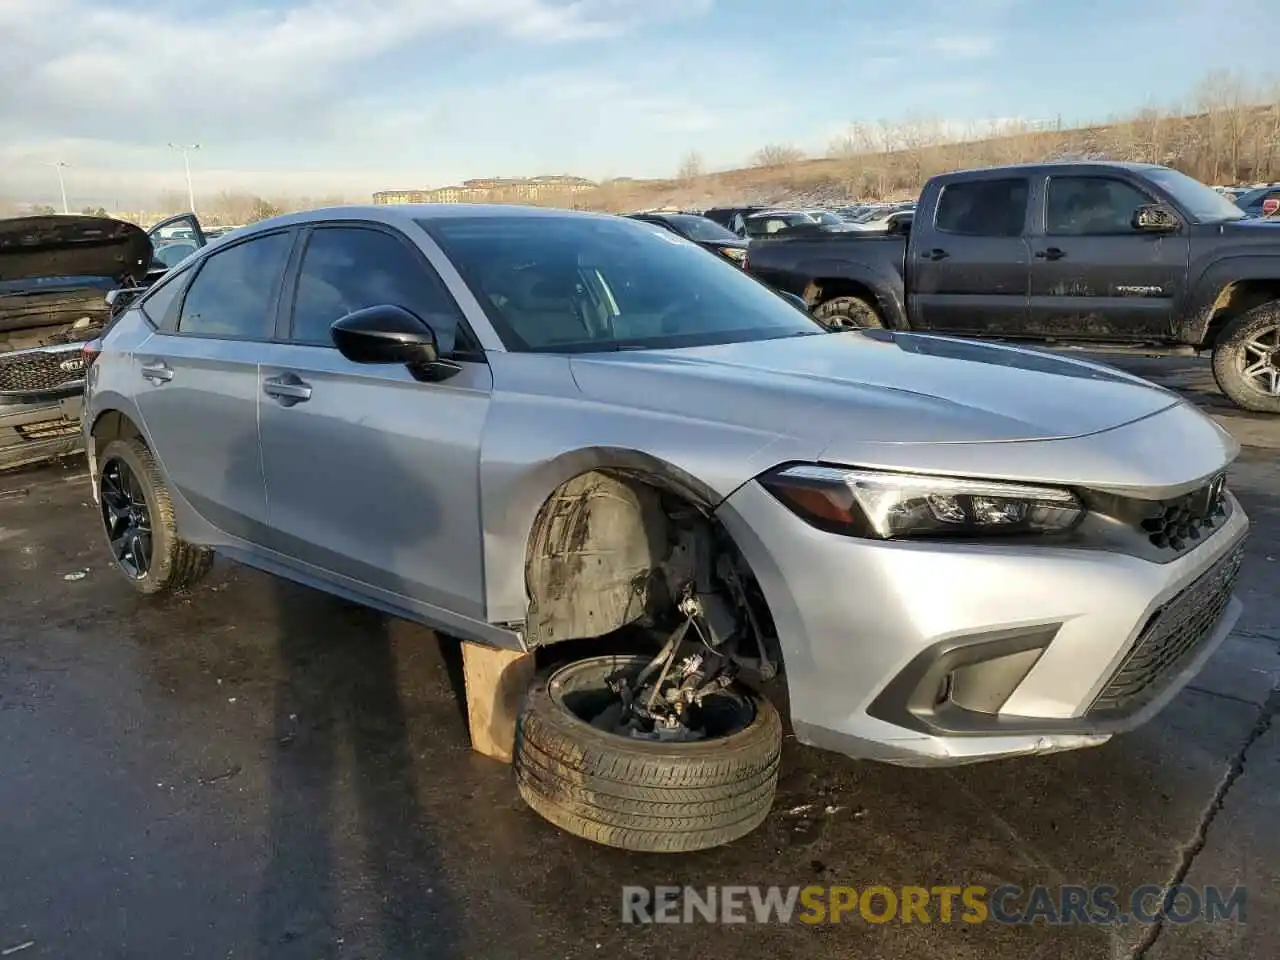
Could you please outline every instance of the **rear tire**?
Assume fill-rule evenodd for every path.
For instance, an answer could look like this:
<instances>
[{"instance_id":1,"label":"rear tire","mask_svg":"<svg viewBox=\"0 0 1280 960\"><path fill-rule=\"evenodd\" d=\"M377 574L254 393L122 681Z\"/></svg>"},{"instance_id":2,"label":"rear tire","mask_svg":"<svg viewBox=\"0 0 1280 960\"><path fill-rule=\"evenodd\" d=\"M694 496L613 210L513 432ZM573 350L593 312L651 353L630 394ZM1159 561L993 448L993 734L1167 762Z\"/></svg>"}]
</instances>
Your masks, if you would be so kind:
<instances>
[{"instance_id":1,"label":"rear tire","mask_svg":"<svg viewBox=\"0 0 1280 960\"><path fill-rule=\"evenodd\" d=\"M99 459L99 498L103 500L104 532L115 563L131 586L141 594L152 595L190 587L204 577L212 566L213 554L209 549L189 544L178 535L171 497L152 453L139 439L119 439L108 442ZM139 570L135 563L124 562L116 553L106 515L104 483L114 470L118 476L121 465L136 482L136 490L145 506L148 536L146 570Z\"/></svg>"},{"instance_id":2,"label":"rear tire","mask_svg":"<svg viewBox=\"0 0 1280 960\"><path fill-rule=\"evenodd\" d=\"M1272 301L1255 308L1231 320L1216 339L1213 352L1214 375L1220 389L1235 405L1245 410L1264 413L1280 414L1280 301Z\"/></svg>"},{"instance_id":3,"label":"rear tire","mask_svg":"<svg viewBox=\"0 0 1280 960\"><path fill-rule=\"evenodd\" d=\"M751 832L766 818L775 796L782 737L781 719L769 700L747 691L736 691L750 708L750 719L721 738L679 743L637 739L597 728L570 711L564 704L564 690L572 685L598 684L602 691L606 677L620 670L638 671L650 658L621 654L578 661L540 677L530 691L518 722L514 763L519 794L532 809L553 824L576 836L617 848L651 852L686 852L724 845Z\"/></svg>"},{"instance_id":4,"label":"rear tire","mask_svg":"<svg viewBox=\"0 0 1280 960\"><path fill-rule=\"evenodd\" d=\"M812 317L825 327L834 331L853 329L876 329L885 327L884 320L875 306L862 297L856 296L842 296L823 302L812 310Z\"/></svg>"}]
</instances>

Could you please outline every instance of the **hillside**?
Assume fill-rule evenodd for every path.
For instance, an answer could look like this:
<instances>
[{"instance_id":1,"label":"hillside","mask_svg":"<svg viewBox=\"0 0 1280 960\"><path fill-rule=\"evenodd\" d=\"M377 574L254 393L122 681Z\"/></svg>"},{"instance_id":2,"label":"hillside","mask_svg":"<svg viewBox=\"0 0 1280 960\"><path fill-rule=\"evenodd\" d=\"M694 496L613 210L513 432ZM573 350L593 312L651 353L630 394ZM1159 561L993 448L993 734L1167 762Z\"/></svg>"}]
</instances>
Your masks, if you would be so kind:
<instances>
[{"instance_id":1,"label":"hillside","mask_svg":"<svg viewBox=\"0 0 1280 960\"><path fill-rule=\"evenodd\" d=\"M694 174L668 180L613 180L579 199L577 206L614 211L668 206L690 208L736 203L826 204L914 197L928 177L947 171L980 166L1074 158L1165 163L1212 185L1280 180L1280 101L1250 104L1238 101L1215 104L1198 112L1178 115L1151 110L1125 121L1068 129L1011 130L1005 135L980 139L944 140L923 124L853 131L821 159L803 159L796 151L775 144L761 149L755 166L710 174ZM890 147L876 151L873 140Z\"/></svg>"}]
</instances>

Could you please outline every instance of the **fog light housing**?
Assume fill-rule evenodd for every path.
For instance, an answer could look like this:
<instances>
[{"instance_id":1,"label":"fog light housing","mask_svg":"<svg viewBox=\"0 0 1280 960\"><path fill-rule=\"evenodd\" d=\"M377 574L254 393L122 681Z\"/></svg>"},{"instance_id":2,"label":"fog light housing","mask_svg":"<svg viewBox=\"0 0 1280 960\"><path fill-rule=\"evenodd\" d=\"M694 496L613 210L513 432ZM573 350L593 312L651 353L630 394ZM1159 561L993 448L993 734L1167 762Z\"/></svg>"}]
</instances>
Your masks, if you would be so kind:
<instances>
[{"instance_id":1,"label":"fog light housing","mask_svg":"<svg viewBox=\"0 0 1280 960\"><path fill-rule=\"evenodd\" d=\"M869 714L887 722L933 734L991 733L1002 727L1001 709L1033 669L1060 629L1060 623L1037 627L954 638L940 642L920 653L885 687L868 708Z\"/></svg>"}]
</instances>

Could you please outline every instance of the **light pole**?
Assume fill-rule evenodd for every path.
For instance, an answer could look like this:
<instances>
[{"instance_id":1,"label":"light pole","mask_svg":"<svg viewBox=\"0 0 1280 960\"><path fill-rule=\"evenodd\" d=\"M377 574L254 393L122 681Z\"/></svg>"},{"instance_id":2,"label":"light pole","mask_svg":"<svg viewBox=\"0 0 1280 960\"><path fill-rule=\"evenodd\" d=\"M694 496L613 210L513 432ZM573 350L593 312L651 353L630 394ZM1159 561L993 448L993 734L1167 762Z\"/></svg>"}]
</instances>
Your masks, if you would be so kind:
<instances>
[{"instance_id":1,"label":"light pole","mask_svg":"<svg viewBox=\"0 0 1280 960\"><path fill-rule=\"evenodd\" d=\"M170 143L168 145L171 149L179 151L182 155L188 193L190 212L194 214L196 210L189 158L189 153L200 149L200 144L185 145Z\"/></svg>"},{"instance_id":2,"label":"light pole","mask_svg":"<svg viewBox=\"0 0 1280 960\"><path fill-rule=\"evenodd\" d=\"M69 207L64 178L62 170L70 165L62 161L58 161L46 165L52 166L56 171L58 179L63 209L63 214L69 214Z\"/></svg>"}]
</instances>

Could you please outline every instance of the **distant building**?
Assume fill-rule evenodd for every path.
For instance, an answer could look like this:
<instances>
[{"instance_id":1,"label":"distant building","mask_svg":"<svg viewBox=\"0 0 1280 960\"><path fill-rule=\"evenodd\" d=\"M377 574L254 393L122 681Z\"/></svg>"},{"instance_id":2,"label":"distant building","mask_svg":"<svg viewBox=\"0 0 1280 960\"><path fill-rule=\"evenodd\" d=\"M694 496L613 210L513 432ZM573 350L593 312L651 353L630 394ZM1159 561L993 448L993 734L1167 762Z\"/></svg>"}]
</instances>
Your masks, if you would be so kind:
<instances>
[{"instance_id":1,"label":"distant building","mask_svg":"<svg viewBox=\"0 0 1280 960\"><path fill-rule=\"evenodd\" d=\"M431 191L415 190L389 190L373 193L373 204L395 204L424 203L429 202L427 198Z\"/></svg>"},{"instance_id":2,"label":"distant building","mask_svg":"<svg viewBox=\"0 0 1280 960\"><path fill-rule=\"evenodd\" d=\"M467 180L460 184L428 190L389 190L373 193L374 204L498 202L536 202L574 196L593 189L598 185L586 178L567 176L542 176L527 178L484 178Z\"/></svg>"}]
</instances>

